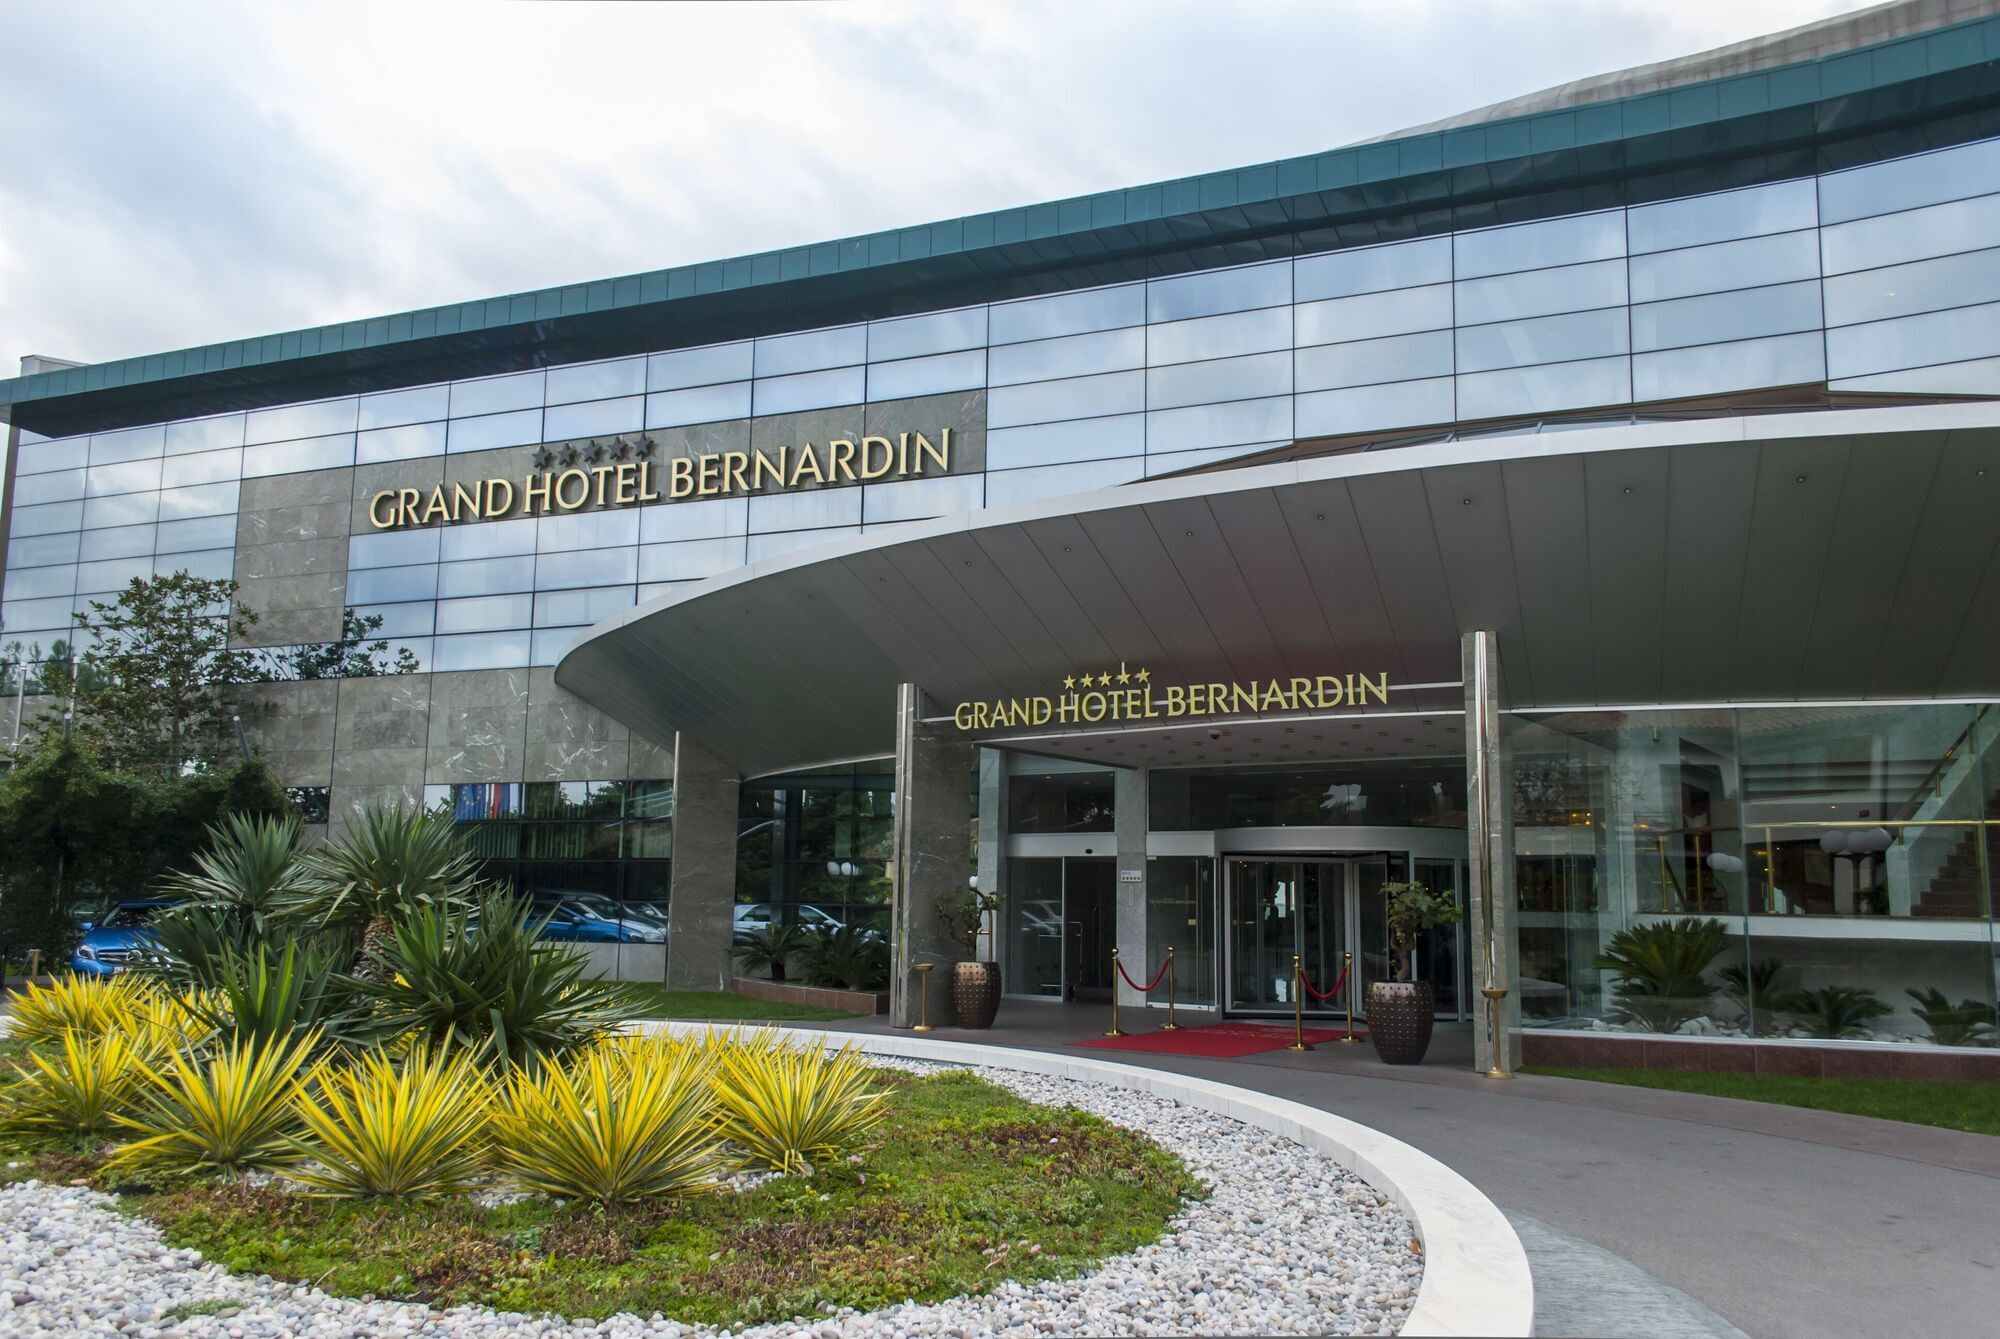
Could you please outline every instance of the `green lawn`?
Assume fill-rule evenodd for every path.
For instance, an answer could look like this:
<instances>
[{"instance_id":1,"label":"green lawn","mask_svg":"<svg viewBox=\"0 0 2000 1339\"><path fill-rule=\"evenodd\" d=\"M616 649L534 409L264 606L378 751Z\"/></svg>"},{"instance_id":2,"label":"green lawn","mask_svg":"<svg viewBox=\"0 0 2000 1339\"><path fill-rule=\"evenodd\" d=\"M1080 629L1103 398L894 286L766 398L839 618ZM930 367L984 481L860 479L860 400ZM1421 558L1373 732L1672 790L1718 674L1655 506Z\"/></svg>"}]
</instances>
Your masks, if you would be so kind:
<instances>
[{"instance_id":1,"label":"green lawn","mask_svg":"<svg viewBox=\"0 0 2000 1339\"><path fill-rule=\"evenodd\" d=\"M1601 1067L1535 1067L1522 1072L1626 1085L1705 1094L1881 1118L1989 1135L2000 1135L2000 1083L1793 1077Z\"/></svg>"},{"instance_id":2,"label":"green lawn","mask_svg":"<svg viewBox=\"0 0 2000 1339\"><path fill-rule=\"evenodd\" d=\"M754 1020L802 1021L843 1019L858 1016L848 1012L815 1006L767 1001L730 991L673 991L647 983L632 983L632 989L646 1001L648 1018L721 1021Z\"/></svg>"}]
</instances>

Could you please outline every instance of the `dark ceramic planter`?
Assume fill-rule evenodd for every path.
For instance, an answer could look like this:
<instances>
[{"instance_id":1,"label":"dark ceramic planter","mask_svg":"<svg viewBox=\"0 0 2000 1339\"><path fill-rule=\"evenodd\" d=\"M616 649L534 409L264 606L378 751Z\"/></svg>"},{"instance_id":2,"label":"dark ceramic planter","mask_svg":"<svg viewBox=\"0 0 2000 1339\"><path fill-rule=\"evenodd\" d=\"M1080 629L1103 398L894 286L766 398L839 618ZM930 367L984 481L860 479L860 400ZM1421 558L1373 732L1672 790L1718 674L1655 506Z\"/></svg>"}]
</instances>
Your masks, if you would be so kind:
<instances>
[{"instance_id":1,"label":"dark ceramic planter","mask_svg":"<svg viewBox=\"0 0 2000 1339\"><path fill-rule=\"evenodd\" d=\"M1418 1064L1423 1060L1432 1036L1435 1018L1433 991L1428 983L1375 982L1369 986L1366 999L1369 1037L1380 1059L1389 1064Z\"/></svg>"},{"instance_id":2,"label":"dark ceramic planter","mask_svg":"<svg viewBox=\"0 0 2000 1339\"><path fill-rule=\"evenodd\" d=\"M999 964L991 962L964 962L953 965L952 996L954 1009L959 1026L972 1029L986 1029L993 1025L1000 1002L1001 984Z\"/></svg>"}]
</instances>

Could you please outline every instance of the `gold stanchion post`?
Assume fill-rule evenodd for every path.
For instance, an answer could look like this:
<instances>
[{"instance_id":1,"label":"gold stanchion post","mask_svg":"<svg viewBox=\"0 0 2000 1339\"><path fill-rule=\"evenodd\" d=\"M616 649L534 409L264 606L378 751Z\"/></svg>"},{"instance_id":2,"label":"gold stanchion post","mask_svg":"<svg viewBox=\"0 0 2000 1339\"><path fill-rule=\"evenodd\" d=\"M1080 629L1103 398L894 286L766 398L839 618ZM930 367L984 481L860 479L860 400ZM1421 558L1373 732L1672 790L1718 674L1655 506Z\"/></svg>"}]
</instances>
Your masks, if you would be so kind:
<instances>
[{"instance_id":1,"label":"gold stanchion post","mask_svg":"<svg viewBox=\"0 0 2000 1339\"><path fill-rule=\"evenodd\" d=\"M1168 998L1168 1016L1162 1030L1179 1030L1179 1025L1175 1019L1175 1002L1176 996L1175 973L1175 948L1170 945L1167 949L1167 960L1166 967Z\"/></svg>"},{"instance_id":2,"label":"gold stanchion post","mask_svg":"<svg viewBox=\"0 0 2000 1339\"><path fill-rule=\"evenodd\" d=\"M1354 1014L1353 1005L1355 984L1351 978L1352 951L1344 951L1343 988L1347 1020L1346 1034L1339 1040L1346 1045L1358 1042L1354 1027Z\"/></svg>"},{"instance_id":3,"label":"gold stanchion post","mask_svg":"<svg viewBox=\"0 0 2000 1339\"><path fill-rule=\"evenodd\" d=\"M1107 1037L1121 1037L1127 1035L1118 1025L1119 951L1115 946L1111 951L1113 970L1111 984L1111 1012L1110 1027L1103 1035Z\"/></svg>"},{"instance_id":4,"label":"gold stanchion post","mask_svg":"<svg viewBox=\"0 0 2000 1339\"><path fill-rule=\"evenodd\" d=\"M1293 984L1294 1004L1295 1040L1285 1048L1296 1051L1307 1051L1313 1048L1303 1041L1302 1012L1303 982L1302 961L1299 955L1294 954L1294 980Z\"/></svg>"},{"instance_id":5,"label":"gold stanchion post","mask_svg":"<svg viewBox=\"0 0 2000 1339\"><path fill-rule=\"evenodd\" d=\"M1481 988L1480 992L1489 1002L1489 1012L1491 1016L1491 1031L1493 1047L1493 1063L1484 1074L1488 1079L1511 1080L1515 1076L1502 1067L1503 1049L1502 1017L1504 1010L1501 1003L1509 992L1505 987L1489 986Z\"/></svg>"},{"instance_id":6,"label":"gold stanchion post","mask_svg":"<svg viewBox=\"0 0 2000 1339\"><path fill-rule=\"evenodd\" d=\"M933 1030L927 1019L928 976L934 968L934 964L928 962L913 964L913 970L918 973L920 1012L919 1020L912 1030L916 1032L928 1032Z\"/></svg>"}]
</instances>

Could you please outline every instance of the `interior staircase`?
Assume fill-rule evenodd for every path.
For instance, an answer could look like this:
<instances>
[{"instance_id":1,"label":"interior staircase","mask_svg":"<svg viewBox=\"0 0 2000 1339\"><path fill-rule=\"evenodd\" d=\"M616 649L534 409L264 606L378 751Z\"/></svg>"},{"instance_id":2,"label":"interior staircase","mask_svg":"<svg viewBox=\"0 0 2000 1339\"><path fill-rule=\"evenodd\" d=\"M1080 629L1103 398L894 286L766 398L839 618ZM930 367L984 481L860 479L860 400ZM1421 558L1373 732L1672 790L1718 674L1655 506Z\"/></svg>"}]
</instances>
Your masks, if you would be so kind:
<instances>
[{"instance_id":1,"label":"interior staircase","mask_svg":"<svg viewBox=\"0 0 2000 1339\"><path fill-rule=\"evenodd\" d=\"M1942 866L1920 896L1913 898L1909 913L1914 917L1976 919L1981 917L1981 858L1978 844L1983 839L1986 845L1985 866L1995 875L2000 875L2000 827L1983 827L1964 832L1953 845Z\"/></svg>"}]
</instances>

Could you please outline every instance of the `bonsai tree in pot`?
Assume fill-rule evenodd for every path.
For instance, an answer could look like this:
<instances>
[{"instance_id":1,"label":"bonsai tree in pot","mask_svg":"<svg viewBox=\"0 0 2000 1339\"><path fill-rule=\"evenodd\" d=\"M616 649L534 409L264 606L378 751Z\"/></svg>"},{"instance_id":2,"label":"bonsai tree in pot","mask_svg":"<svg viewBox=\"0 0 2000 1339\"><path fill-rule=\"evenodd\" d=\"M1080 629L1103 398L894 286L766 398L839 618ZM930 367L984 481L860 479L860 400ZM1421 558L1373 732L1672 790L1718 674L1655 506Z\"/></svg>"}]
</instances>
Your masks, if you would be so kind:
<instances>
[{"instance_id":1,"label":"bonsai tree in pot","mask_svg":"<svg viewBox=\"0 0 2000 1339\"><path fill-rule=\"evenodd\" d=\"M936 909L939 925L963 954L953 967L952 998L957 1019L961 1027L982 1029L991 1027L997 1014L1001 991L999 963L976 960L977 939L987 914L1000 906L999 896L972 885L962 896L940 898Z\"/></svg>"},{"instance_id":2,"label":"bonsai tree in pot","mask_svg":"<svg viewBox=\"0 0 2000 1339\"><path fill-rule=\"evenodd\" d=\"M1454 895L1437 893L1419 882L1391 881L1382 886L1394 981L1371 983L1366 997L1369 1037L1380 1059L1389 1064L1419 1064L1426 1053L1435 1022L1435 1001L1430 983L1412 981L1412 958L1419 933L1432 926L1456 923L1462 918Z\"/></svg>"}]
</instances>

